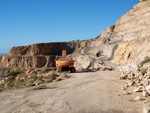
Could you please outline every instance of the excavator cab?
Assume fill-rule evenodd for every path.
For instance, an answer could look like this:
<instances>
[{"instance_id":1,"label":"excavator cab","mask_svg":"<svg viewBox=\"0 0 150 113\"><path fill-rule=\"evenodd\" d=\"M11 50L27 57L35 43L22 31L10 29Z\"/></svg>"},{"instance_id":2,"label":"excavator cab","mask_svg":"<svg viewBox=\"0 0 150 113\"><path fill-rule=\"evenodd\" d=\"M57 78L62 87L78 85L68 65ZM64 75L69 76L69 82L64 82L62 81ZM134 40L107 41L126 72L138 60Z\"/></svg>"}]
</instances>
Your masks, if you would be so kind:
<instances>
[{"instance_id":1,"label":"excavator cab","mask_svg":"<svg viewBox=\"0 0 150 113\"><path fill-rule=\"evenodd\" d=\"M70 71L71 73L75 72L74 62L75 61L70 58L67 58L67 55L66 50L63 50L62 52L62 56L58 56L56 55L55 61L56 67L58 71Z\"/></svg>"}]
</instances>

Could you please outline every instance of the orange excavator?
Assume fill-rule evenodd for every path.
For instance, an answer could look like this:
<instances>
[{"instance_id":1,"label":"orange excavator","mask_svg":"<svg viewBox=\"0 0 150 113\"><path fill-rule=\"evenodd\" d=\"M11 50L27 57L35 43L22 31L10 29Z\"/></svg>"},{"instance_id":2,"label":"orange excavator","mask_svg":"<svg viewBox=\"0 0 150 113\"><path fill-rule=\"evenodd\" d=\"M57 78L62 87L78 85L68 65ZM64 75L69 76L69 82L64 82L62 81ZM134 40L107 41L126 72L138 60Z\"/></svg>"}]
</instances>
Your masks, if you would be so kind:
<instances>
[{"instance_id":1,"label":"orange excavator","mask_svg":"<svg viewBox=\"0 0 150 113\"><path fill-rule=\"evenodd\" d=\"M59 71L70 71L71 73L75 72L74 62L75 61L70 58L67 58L67 55L66 50L63 50L62 52L62 56L57 56L56 54L56 58L55 61L56 67L58 70Z\"/></svg>"}]
</instances>

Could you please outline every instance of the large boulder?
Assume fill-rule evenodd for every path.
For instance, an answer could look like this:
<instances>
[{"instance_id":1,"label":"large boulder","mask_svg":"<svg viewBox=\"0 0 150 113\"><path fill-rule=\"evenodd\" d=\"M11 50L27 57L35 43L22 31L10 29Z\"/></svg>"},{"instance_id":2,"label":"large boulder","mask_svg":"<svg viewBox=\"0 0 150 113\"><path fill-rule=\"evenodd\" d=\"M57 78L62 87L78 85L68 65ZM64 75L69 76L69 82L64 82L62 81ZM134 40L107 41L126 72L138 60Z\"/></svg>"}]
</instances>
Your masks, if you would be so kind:
<instances>
[{"instance_id":1,"label":"large boulder","mask_svg":"<svg viewBox=\"0 0 150 113\"><path fill-rule=\"evenodd\" d=\"M88 55L79 55L74 58L76 62L75 63L75 68L78 70L82 69L86 69L90 67L91 66L93 62L93 58L92 58Z\"/></svg>"},{"instance_id":2,"label":"large boulder","mask_svg":"<svg viewBox=\"0 0 150 113\"><path fill-rule=\"evenodd\" d=\"M102 61L101 60L100 58L93 55L78 55L74 57L74 59L76 62L75 63L75 67L77 71L81 71L84 70L82 71L87 70L93 71L104 70L113 70L113 68L112 67L107 65Z\"/></svg>"}]
</instances>

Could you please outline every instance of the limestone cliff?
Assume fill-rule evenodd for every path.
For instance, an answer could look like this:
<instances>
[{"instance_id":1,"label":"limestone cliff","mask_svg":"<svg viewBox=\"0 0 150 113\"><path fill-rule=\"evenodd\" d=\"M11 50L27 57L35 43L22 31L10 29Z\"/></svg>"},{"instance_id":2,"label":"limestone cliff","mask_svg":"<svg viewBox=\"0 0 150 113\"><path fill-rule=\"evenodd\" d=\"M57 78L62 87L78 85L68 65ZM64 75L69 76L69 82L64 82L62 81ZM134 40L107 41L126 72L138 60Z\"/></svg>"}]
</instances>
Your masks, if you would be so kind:
<instances>
[{"instance_id":1,"label":"limestone cliff","mask_svg":"<svg viewBox=\"0 0 150 113\"><path fill-rule=\"evenodd\" d=\"M150 38L146 38L148 37L144 38L140 38L135 40L130 41L126 41L119 43L119 45L115 53L114 57L112 61L114 63L121 64L119 65L123 64L134 63L138 64L142 62L140 61L143 61L146 56L150 56Z\"/></svg>"},{"instance_id":2,"label":"limestone cliff","mask_svg":"<svg viewBox=\"0 0 150 113\"><path fill-rule=\"evenodd\" d=\"M150 19L149 21L150 13L150 1L148 0L149 1L141 2L139 3L134 6L131 10L127 12L128 13L124 15L120 18L118 20L116 23L114 30L115 35L122 37L124 41L131 40L144 37L149 36L150 34L149 35L150 29Z\"/></svg>"},{"instance_id":3,"label":"limestone cliff","mask_svg":"<svg viewBox=\"0 0 150 113\"><path fill-rule=\"evenodd\" d=\"M55 61L55 57L51 55L49 56L41 56L43 55L39 56L26 56L22 55L21 57L20 55L16 56L5 55L1 56L0 57L0 67L4 67L15 68L26 68L24 69L35 68L48 67L52 67L56 66L53 64L55 64L54 59Z\"/></svg>"},{"instance_id":4,"label":"limestone cliff","mask_svg":"<svg viewBox=\"0 0 150 113\"><path fill-rule=\"evenodd\" d=\"M0 67L4 67L19 68L33 68L50 67L54 67L55 65L55 55L61 55L63 49L67 50L68 55L69 54L73 53L76 49L80 47L80 42L78 41L73 41L71 42L64 42L48 43L44 43L34 44L26 46L22 46L16 47L11 48L11 49L8 55L6 55L0 56Z\"/></svg>"},{"instance_id":5,"label":"limestone cliff","mask_svg":"<svg viewBox=\"0 0 150 113\"><path fill-rule=\"evenodd\" d=\"M80 43L78 40L77 42L73 41L74 42L64 42L48 43L44 43L34 44L27 46L14 47L12 48L11 49L9 53L9 55L26 55L30 56L37 55L61 55L61 51L64 49L66 50L68 54L70 54L74 52L78 47L79 49Z\"/></svg>"},{"instance_id":6,"label":"limestone cliff","mask_svg":"<svg viewBox=\"0 0 150 113\"><path fill-rule=\"evenodd\" d=\"M124 15L117 21L115 26L114 31L115 36L120 37L122 37L122 41L119 45L116 51L112 62L115 63L119 64L136 63L140 63L146 56L150 56L150 17L150 1L148 0L139 3L135 5L133 9L132 9Z\"/></svg>"}]
</instances>

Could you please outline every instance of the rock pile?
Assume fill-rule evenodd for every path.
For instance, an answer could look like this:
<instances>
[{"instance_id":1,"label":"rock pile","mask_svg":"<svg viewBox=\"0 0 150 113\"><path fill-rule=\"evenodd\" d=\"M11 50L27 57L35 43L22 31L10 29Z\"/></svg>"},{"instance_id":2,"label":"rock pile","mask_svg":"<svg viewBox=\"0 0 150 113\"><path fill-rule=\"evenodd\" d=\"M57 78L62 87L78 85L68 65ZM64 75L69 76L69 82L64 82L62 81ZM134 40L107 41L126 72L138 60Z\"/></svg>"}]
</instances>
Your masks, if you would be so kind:
<instances>
[{"instance_id":1,"label":"rock pile","mask_svg":"<svg viewBox=\"0 0 150 113\"><path fill-rule=\"evenodd\" d=\"M142 97L138 96L135 99L135 101L137 101L141 100L146 99L146 103L145 101L146 104L144 104L144 108L143 109L144 113L149 113L150 111L150 101L147 101L147 100L150 96L150 63L147 63L142 66L138 66L135 68L122 73L120 77L121 80L125 79L129 80L126 85L121 88L124 90L124 93L122 94L127 95L132 94L127 91L128 87L132 87L130 86L134 87L134 91L133 89L132 93L142 93Z\"/></svg>"},{"instance_id":2,"label":"rock pile","mask_svg":"<svg viewBox=\"0 0 150 113\"><path fill-rule=\"evenodd\" d=\"M76 60L75 64L75 67L77 71L102 71L109 70L109 71L113 70L113 67L106 65L105 64L101 59L101 58L91 54L87 55L76 55L78 56L74 57L75 62Z\"/></svg>"},{"instance_id":3,"label":"rock pile","mask_svg":"<svg viewBox=\"0 0 150 113\"><path fill-rule=\"evenodd\" d=\"M148 98L144 103L143 109L143 113L150 113L150 100Z\"/></svg>"},{"instance_id":4,"label":"rock pile","mask_svg":"<svg viewBox=\"0 0 150 113\"><path fill-rule=\"evenodd\" d=\"M137 68L137 64L127 64L129 65L124 65L116 67L115 70L115 71L126 72L132 69Z\"/></svg>"}]
</instances>

